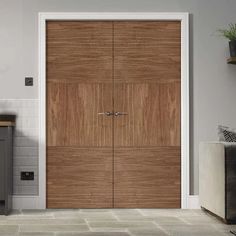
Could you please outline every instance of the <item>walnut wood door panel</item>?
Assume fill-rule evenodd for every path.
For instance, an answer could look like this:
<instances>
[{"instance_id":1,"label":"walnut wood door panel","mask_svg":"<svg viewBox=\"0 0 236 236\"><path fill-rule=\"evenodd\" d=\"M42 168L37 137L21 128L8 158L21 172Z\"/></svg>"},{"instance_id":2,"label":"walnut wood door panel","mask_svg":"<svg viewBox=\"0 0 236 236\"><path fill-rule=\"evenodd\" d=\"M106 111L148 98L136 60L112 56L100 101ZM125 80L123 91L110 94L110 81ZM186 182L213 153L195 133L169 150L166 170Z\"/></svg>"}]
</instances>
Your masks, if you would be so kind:
<instances>
[{"instance_id":1,"label":"walnut wood door panel","mask_svg":"<svg viewBox=\"0 0 236 236\"><path fill-rule=\"evenodd\" d=\"M114 124L114 207L121 208L139 207L146 208L179 208L181 200L180 187L180 170L181 166L180 159L180 126L181 68L181 24L177 21L163 21L155 22L127 21L127 22L114 22L114 110L128 114L115 117Z\"/></svg>"},{"instance_id":2,"label":"walnut wood door panel","mask_svg":"<svg viewBox=\"0 0 236 236\"><path fill-rule=\"evenodd\" d=\"M112 185L112 152L111 148L88 148L66 147L47 147L47 154L49 158L47 158L47 208L78 208L82 207L87 208L110 208L113 206Z\"/></svg>"},{"instance_id":3,"label":"walnut wood door panel","mask_svg":"<svg viewBox=\"0 0 236 236\"><path fill-rule=\"evenodd\" d=\"M180 166L180 147L163 147L135 148L131 147L129 148L115 148L115 173L114 206L121 208L180 208L180 175L181 171Z\"/></svg>"},{"instance_id":4,"label":"walnut wood door panel","mask_svg":"<svg viewBox=\"0 0 236 236\"><path fill-rule=\"evenodd\" d=\"M115 83L121 82L126 83L157 83L158 81L175 80L180 80L181 70L181 25L180 21L123 21L114 23L114 75Z\"/></svg>"},{"instance_id":5,"label":"walnut wood door panel","mask_svg":"<svg viewBox=\"0 0 236 236\"><path fill-rule=\"evenodd\" d=\"M47 126L49 127L47 130L47 142L48 146L66 146L89 147L112 147L112 117L100 115L97 114L103 111L108 111L112 109L112 83L78 83L76 84L47 82L47 102L48 106L47 111Z\"/></svg>"},{"instance_id":6,"label":"walnut wood door panel","mask_svg":"<svg viewBox=\"0 0 236 236\"><path fill-rule=\"evenodd\" d=\"M166 83L117 83L115 86L115 110L127 112L127 115L119 116L114 119L114 142L115 148L122 147L126 147L134 146L132 147L169 146L180 146L180 82L178 81L171 82L167 81Z\"/></svg>"},{"instance_id":7,"label":"walnut wood door panel","mask_svg":"<svg viewBox=\"0 0 236 236\"><path fill-rule=\"evenodd\" d=\"M112 110L112 88L113 84L112 55L112 22L72 21L48 21L47 26L47 121L47 207L52 208L107 208L112 207L113 199L112 190L113 192L113 165L112 132L113 128L112 123L112 118L97 114L99 113Z\"/></svg>"},{"instance_id":8,"label":"walnut wood door panel","mask_svg":"<svg viewBox=\"0 0 236 236\"><path fill-rule=\"evenodd\" d=\"M49 21L47 24L47 81L71 83L111 83L112 75L112 65L113 61L112 52L112 22L74 21Z\"/></svg>"}]
</instances>

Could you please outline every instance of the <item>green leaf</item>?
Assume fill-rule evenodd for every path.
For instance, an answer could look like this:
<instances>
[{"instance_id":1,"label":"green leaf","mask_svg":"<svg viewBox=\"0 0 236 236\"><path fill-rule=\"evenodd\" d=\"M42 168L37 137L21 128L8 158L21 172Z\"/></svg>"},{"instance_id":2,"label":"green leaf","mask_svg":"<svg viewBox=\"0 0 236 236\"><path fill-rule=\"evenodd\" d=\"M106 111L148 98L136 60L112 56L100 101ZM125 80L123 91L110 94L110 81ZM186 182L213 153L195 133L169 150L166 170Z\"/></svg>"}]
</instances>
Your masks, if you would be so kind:
<instances>
[{"instance_id":1,"label":"green leaf","mask_svg":"<svg viewBox=\"0 0 236 236\"><path fill-rule=\"evenodd\" d=\"M224 37L230 40L231 41L235 41L236 39L236 24L231 23L230 22L229 27L228 29L219 29L218 32Z\"/></svg>"}]
</instances>

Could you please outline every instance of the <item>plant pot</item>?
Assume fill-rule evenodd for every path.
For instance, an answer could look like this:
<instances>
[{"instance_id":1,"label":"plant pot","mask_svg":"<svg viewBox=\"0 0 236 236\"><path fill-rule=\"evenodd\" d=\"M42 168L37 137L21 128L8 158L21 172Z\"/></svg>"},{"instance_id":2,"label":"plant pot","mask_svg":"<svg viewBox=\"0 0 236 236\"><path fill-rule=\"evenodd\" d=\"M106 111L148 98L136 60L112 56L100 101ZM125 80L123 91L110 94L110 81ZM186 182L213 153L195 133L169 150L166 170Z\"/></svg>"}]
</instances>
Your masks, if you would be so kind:
<instances>
[{"instance_id":1,"label":"plant pot","mask_svg":"<svg viewBox=\"0 0 236 236\"><path fill-rule=\"evenodd\" d=\"M230 54L231 57L236 57L236 40L232 41L229 42Z\"/></svg>"}]
</instances>

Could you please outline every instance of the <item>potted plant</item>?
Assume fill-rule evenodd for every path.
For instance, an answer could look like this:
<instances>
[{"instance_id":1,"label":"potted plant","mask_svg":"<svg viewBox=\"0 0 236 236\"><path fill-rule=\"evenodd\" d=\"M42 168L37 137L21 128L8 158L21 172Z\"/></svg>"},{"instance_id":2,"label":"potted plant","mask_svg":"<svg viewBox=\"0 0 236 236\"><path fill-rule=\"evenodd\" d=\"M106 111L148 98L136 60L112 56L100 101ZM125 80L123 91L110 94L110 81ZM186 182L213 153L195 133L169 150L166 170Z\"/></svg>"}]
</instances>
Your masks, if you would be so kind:
<instances>
[{"instance_id":1,"label":"potted plant","mask_svg":"<svg viewBox=\"0 0 236 236\"><path fill-rule=\"evenodd\" d=\"M221 34L223 36L228 39L229 39L230 56L232 57L236 57L236 24L231 23L230 25L229 23L229 28L227 29L220 29L219 31Z\"/></svg>"}]
</instances>

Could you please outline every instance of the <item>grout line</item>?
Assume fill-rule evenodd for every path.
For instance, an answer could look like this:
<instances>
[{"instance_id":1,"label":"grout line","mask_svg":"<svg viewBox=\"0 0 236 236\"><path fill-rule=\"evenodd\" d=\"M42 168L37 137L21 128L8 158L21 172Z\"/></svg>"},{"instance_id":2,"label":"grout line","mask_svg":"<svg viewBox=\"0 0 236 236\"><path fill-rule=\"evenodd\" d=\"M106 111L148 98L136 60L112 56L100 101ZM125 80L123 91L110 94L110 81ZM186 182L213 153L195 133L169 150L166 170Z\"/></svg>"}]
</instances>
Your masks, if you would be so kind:
<instances>
[{"instance_id":1,"label":"grout line","mask_svg":"<svg viewBox=\"0 0 236 236\"><path fill-rule=\"evenodd\" d=\"M129 229L127 229L127 233L131 236L135 236L135 234L131 233Z\"/></svg>"},{"instance_id":2,"label":"grout line","mask_svg":"<svg viewBox=\"0 0 236 236\"><path fill-rule=\"evenodd\" d=\"M141 215L145 217L146 217L150 216L148 214L143 212L142 209L137 209L139 210Z\"/></svg>"},{"instance_id":3,"label":"grout line","mask_svg":"<svg viewBox=\"0 0 236 236\"><path fill-rule=\"evenodd\" d=\"M156 227L166 234L168 235L172 235L170 233L161 226L159 225L154 221L151 221L155 224L153 225L156 225Z\"/></svg>"},{"instance_id":4,"label":"grout line","mask_svg":"<svg viewBox=\"0 0 236 236\"><path fill-rule=\"evenodd\" d=\"M17 235L19 235L20 231L20 225L16 225L18 226L17 230L18 228L17 232ZM21 216L22 214L22 210L19 210L20 214Z\"/></svg>"},{"instance_id":5,"label":"grout line","mask_svg":"<svg viewBox=\"0 0 236 236\"><path fill-rule=\"evenodd\" d=\"M21 225L18 225L18 235L21 231Z\"/></svg>"},{"instance_id":6,"label":"grout line","mask_svg":"<svg viewBox=\"0 0 236 236\"><path fill-rule=\"evenodd\" d=\"M89 229L89 231L93 232L92 228L91 228L87 219L85 217L84 220Z\"/></svg>"},{"instance_id":7,"label":"grout line","mask_svg":"<svg viewBox=\"0 0 236 236\"><path fill-rule=\"evenodd\" d=\"M136 209L141 215L141 216L145 217L148 216L144 214L141 209Z\"/></svg>"},{"instance_id":8,"label":"grout line","mask_svg":"<svg viewBox=\"0 0 236 236\"><path fill-rule=\"evenodd\" d=\"M161 228L162 227L153 220L149 221L152 222L157 228Z\"/></svg>"},{"instance_id":9,"label":"grout line","mask_svg":"<svg viewBox=\"0 0 236 236\"><path fill-rule=\"evenodd\" d=\"M188 225L193 225L191 223L187 221L180 217L175 217L184 223Z\"/></svg>"},{"instance_id":10,"label":"grout line","mask_svg":"<svg viewBox=\"0 0 236 236\"><path fill-rule=\"evenodd\" d=\"M115 218L118 222L121 222L120 218L112 211L111 212L111 213Z\"/></svg>"}]
</instances>

